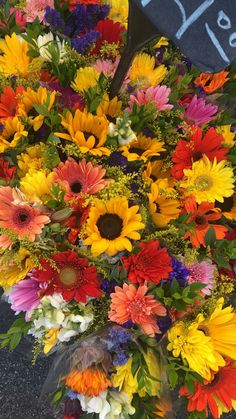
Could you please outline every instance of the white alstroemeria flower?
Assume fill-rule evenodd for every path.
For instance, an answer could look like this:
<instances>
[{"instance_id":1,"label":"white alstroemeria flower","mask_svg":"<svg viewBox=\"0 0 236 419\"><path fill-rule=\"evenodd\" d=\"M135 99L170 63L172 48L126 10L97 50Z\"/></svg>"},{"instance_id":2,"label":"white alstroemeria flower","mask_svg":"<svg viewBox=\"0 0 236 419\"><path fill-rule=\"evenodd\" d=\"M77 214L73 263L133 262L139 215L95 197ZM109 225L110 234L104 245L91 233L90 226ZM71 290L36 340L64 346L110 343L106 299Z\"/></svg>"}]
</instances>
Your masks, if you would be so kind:
<instances>
[{"instance_id":1,"label":"white alstroemeria flower","mask_svg":"<svg viewBox=\"0 0 236 419\"><path fill-rule=\"evenodd\" d=\"M41 57L46 61L51 61L52 59L51 55L49 51L49 46L54 45L59 55L59 62L63 62L65 58L66 55L65 42L63 39L62 43L59 38L56 36L55 40L53 35L50 31L48 34L43 35L39 35L37 39L37 44L39 51Z\"/></svg>"},{"instance_id":2,"label":"white alstroemeria flower","mask_svg":"<svg viewBox=\"0 0 236 419\"><path fill-rule=\"evenodd\" d=\"M122 415L124 414L133 415L135 412L135 408L131 405L129 396L124 392L118 392L110 391L109 393L110 397L109 402L111 407L111 411L106 417L106 419L120 419L126 416Z\"/></svg>"},{"instance_id":3,"label":"white alstroemeria flower","mask_svg":"<svg viewBox=\"0 0 236 419\"><path fill-rule=\"evenodd\" d=\"M73 337L79 334L78 333L76 330L71 330L63 328L61 328L59 332L57 337L59 341L63 342L67 342Z\"/></svg>"},{"instance_id":4,"label":"white alstroemeria flower","mask_svg":"<svg viewBox=\"0 0 236 419\"><path fill-rule=\"evenodd\" d=\"M109 403L106 399L107 395L107 391L101 391L97 397L87 397L82 394L78 394L78 400L79 398L81 404L82 410L88 413L95 413L99 414L99 419L105 419L107 415L111 410L111 407Z\"/></svg>"},{"instance_id":5,"label":"white alstroemeria flower","mask_svg":"<svg viewBox=\"0 0 236 419\"><path fill-rule=\"evenodd\" d=\"M61 294L54 293L53 295L49 295L42 298L41 303L44 305L49 304L53 307L57 309L64 308L67 304L63 298Z\"/></svg>"}]
</instances>

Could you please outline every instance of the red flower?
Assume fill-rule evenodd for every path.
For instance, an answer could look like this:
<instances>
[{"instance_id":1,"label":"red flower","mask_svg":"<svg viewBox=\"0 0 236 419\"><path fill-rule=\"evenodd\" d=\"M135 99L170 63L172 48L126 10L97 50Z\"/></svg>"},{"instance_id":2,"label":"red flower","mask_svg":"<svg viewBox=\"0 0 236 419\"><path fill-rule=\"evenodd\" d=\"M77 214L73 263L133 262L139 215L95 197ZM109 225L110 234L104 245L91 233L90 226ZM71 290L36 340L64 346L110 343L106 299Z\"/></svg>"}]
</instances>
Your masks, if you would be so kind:
<instances>
[{"instance_id":1,"label":"red flower","mask_svg":"<svg viewBox=\"0 0 236 419\"><path fill-rule=\"evenodd\" d=\"M74 297L77 302L86 303L88 296L93 297L101 297L100 283L97 276L97 269L93 266L89 266L89 260L86 258L80 258L74 251L68 251L55 254L52 258L52 263L43 259L40 262L42 269L36 269L33 276L41 282L48 283L47 289L43 291L45 295L52 295L54 292L61 293L65 301L71 301Z\"/></svg>"},{"instance_id":2,"label":"red flower","mask_svg":"<svg viewBox=\"0 0 236 419\"><path fill-rule=\"evenodd\" d=\"M218 373L214 376L212 382L205 382L203 385L198 382L195 382L195 392L192 394L190 394L184 385L180 390L180 395L188 398L188 412L196 411L201 412L205 411L205 412L208 417L208 409L210 410L214 418L214 419L218 419L222 410L221 404L229 411L232 409L232 401L236 401L236 369L228 359L226 365L226 366L220 369Z\"/></svg>"},{"instance_id":3,"label":"red flower","mask_svg":"<svg viewBox=\"0 0 236 419\"><path fill-rule=\"evenodd\" d=\"M4 160L4 158L0 157L0 179L7 181L9 181L15 177L16 171L16 167L14 166L10 167L10 165L8 161Z\"/></svg>"},{"instance_id":4,"label":"red flower","mask_svg":"<svg viewBox=\"0 0 236 419\"><path fill-rule=\"evenodd\" d=\"M133 254L128 257L123 257L122 259L126 269L129 281L142 284L146 281L151 282L158 284L162 279L168 279L169 274L172 270L171 259L167 252L167 248L159 248L159 241L153 241L155 240L144 243L140 243L139 246L141 250L138 254Z\"/></svg>"},{"instance_id":5,"label":"red flower","mask_svg":"<svg viewBox=\"0 0 236 419\"><path fill-rule=\"evenodd\" d=\"M183 176L183 169L191 169L193 162L200 160L204 154L208 157L210 161L214 161L214 157L218 161L225 160L228 149L222 147L222 142L223 138L222 135L218 135L214 128L210 128L204 136L201 128L197 127L189 142L184 140L179 140L175 151L172 156L172 160L174 164L172 171L172 175L177 179L181 179Z\"/></svg>"},{"instance_id":6,"label":"red flower","mask_svg":"<svg viewBox=\"0 0 236 419\"><path fill-rule=\"evenodd\" d=\"M23 91L25 90L23 86L18 86L15 92L12 87L4 87L2 93L0 97L0 118L4 118L13 117L17 114L16 113L19 101L18 96L22 95Z\"/></svg>"},{"instance_id":7,"label":"red flower","mask_svg":"<svg viewBox=\"0 0 236 419\"><path fill-rule=\"evenodd\" d=\"M117 51L121 46L122 42L122 38L121 34L125 31L125 27L120 24L119 22L115 22L108 18L107 19L99 21L96 27L95 28L96 31L100 32L100 35L95 44L95 46L92 52L94 54L99 54L100 52L101 47L106 43L111 44L115 44L117 47ZM109 55L105 58L111 58L113 57Z\"/></svg>"},{"instance_id":8,"label":"red flower","mask_svg":"<svg viewBox=\"0 0 236 419\"><path fill-rule=\"evenodd\" d=\"M82 5L99 5L101 4L101 0L61 0L61 5L62 7L65 2L68 3L69 9L71 11L72 11L76 8L75 7L77 4Z\"/></svg>"},{"instance_id":9,"label":"red flower","mask_svg":"<svg viewBox=\"0 0 236 419\"><path fill-rule=\"evenodd\" d=\"M66 225L70 230L69 234L68 235L68 239L70 243L75 244L78 238L78 235L87 219L89 214L90 206L85 207L83 206L84 202L84 200L82 199L78 199L72 206L73 213L72 214L66 221Z\"/></svg>"},{"instance_id":10,"label":"red flower","mask_svg":"<svg viewBox=\"0 0 236 419\"><path fill-rule=\"evenodd\" d=\"M222 215L214 208L214 204L206 202L204 202L197 206L196 202L194 197L190 197L185 204L185 211L189 214L191 214L189 220L188 218L188 223L192 224L192 225L188 232L185 234L184 239L189 238L193 246L194 247L198 247L201 245L205 246L205 236L209 229L213 226L217 240L223 239L228 229L224 226L212 223L220 219Z\"/></svg>"}]
</instances>

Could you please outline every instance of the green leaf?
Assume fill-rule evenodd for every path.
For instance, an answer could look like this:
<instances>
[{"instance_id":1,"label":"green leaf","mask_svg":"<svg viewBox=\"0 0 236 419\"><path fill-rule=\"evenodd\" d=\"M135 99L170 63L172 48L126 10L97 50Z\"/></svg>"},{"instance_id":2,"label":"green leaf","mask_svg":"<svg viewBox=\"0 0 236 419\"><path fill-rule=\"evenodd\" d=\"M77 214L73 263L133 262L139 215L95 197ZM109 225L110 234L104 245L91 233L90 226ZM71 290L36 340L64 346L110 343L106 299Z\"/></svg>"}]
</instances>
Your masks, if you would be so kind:
<instances>
[{"instance_id":1,"label":"green leaf","mask_svg":"<svg viewBox=\"0 0 236 419\"><path fill-rule=\"evenodd\" d=\"M12 350L16 348L20 342L22 337L21 333L17 333L19 334L13 334L10 339L9 349Z\"/></svg>"},{"instance_id":2,"label":"green leaf","mask_svg":"<svg viewBox=\"0 0 236 419\"><path fill-rule=\"evenodd\" d=\"M211 246L211 248L214 244L216 240L216 236L214 228L211 226L205 235L205 238L204 238L206 245Z\"/></svg>"},{"instance_id":3,"label":"green leaf","mask_svg":"<svg viewBox=\"0 0 236 419\"><path fill-rule=\"evenodd\" d=\"M173 389L176 385L178 381L178 376L177 372L173 369L168 372L168 378L171 386Z\"/></svg>"}]
</instances>

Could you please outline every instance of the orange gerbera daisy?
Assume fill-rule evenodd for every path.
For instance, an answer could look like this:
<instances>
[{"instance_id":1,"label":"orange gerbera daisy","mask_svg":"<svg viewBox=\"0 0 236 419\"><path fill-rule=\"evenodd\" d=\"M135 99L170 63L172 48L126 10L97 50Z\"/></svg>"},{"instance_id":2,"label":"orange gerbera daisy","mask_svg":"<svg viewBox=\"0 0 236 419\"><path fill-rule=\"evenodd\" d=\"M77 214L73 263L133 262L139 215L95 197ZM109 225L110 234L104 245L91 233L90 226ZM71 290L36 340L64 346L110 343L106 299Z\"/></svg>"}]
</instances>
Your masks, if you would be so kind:
<instances>
[{"instance_id":1,"label":"orange gerbera daisy","mask_svg":"<svg viewBox=\"0 0 236 419\"><path fill-rule=\"evenodd\" d=\"M118 286L115 287L115 293L111 293L111 309L108 315L109 319L119 324L123 324L131 320L132 322L140 325L143 333L153 336L156 333L160 333L160 330L157 324L157 316L166 316L166 309L162 304L155 300L154 295L146 295L148 288L145 284L137 288L131 284L129 285L125 283L122 288Z\"/></svg>"},{"instance_id":2,"label":"orange gerbera daisy","mask_svg":"<svg viewBox=\"0 0 236 419\"><path fill-rule=\"evenodd\" d=\"M229 71L223 71L213 74L205 73L201 73L199 77L196 78L194 82L196 86L201 86L204 90L208 94L212 93L222 87L229 79L228 74L229 76Z\"/></svg>"},{"instance_id":3,"label":"orange gerbera daisy","mask_svg":"<svg viewBox=\"0 0 236 419\"><path fill-rule=\"evenodd\" d=\"M0 97L0 118L4 118L13 117L17 114L17 109L19 101L19 97L23 92L25 90L23 86L17 86L15 92L12 87L6 86L5 88L4 86L2 93Z\"/></svg>"},{"instance_id":4,"label":"orange gerbera daisy","mask_svg":"<svg viewBox=\"0 0 236 419\"><path fill-rule=\"evenodd\" d=\"M188 214L192 214L188 220L188 223L191 223L193 227L185 234L184 239L189 238L191 242L194 247L198 247L201 245L205 246L205 236L209 229L212 228L214 229L217 240L223 239L228 229L224 226L213 223L221 218L222 214L214 208L214 204L206 202L202 202L198 207L194 197L190 197L185 204L185 210Z\"/></svg>"},{"instance_id":5,"label":"orange gerbera daisy","mask_svg":"<svg viewBox=\"0 0 236 419\"><path fill-rule=\"evenodd\" d=\"M105 391L109 386L113 386L111 382L104 371L97 368L88 368L82 371L74 369L70 372L66 378L65 384L73 391L75 391L80 394L81 393L89 397L98 396L101 391Z\"/></svg>"},{"instance_id":6,"label":"orange gerbera daisy","mask_svg":"<svg viewBox=\"0 0 236 419\"><path fill-rule=\"evenodd\" d=\"M17 191L8 186L0 188L0 227L3 228L9 229L18 235L19 241L25 237L31 242L35 241L37 235L41 233L44 226L50 222L50 218L46 215L42 214L39 209L31 207L30 205L22 201L21 196L17 192Z\"/></svg>"}]
</instances>

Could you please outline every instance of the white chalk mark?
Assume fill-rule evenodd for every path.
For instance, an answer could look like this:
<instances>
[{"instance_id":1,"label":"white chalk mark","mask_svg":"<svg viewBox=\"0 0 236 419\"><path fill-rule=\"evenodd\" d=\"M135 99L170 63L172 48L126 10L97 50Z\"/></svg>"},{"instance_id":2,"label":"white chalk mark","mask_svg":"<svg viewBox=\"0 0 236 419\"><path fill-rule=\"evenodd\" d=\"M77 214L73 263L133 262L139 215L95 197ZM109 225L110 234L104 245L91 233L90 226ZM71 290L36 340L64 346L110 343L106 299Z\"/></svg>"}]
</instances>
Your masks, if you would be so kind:
<instances>
[{"instance_id":1,"label":"white chalk mark","mask_svg":"<svg viewBox=\"0 0 236 419\"><path fill-rule=\"evenodd\" d=\"M220 55L223 60L228 64L230 63L230 61L228 57L222 47L218 39L215 34L211 29L208 24L209 23L205 23L205 26L208 34L213 44L216 48Z\"/></svg>"}]
</instances>

